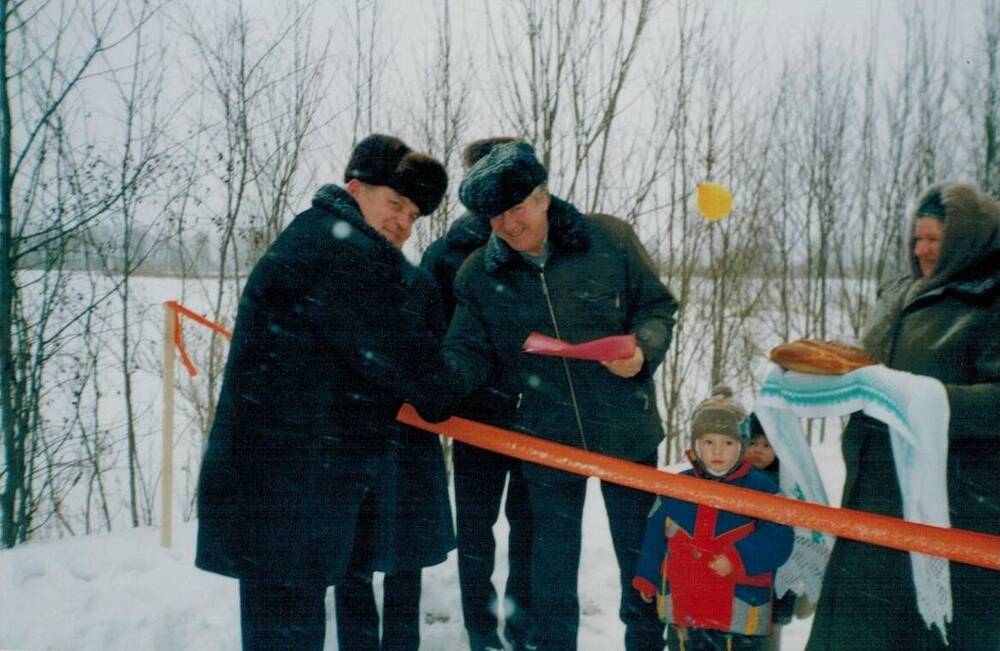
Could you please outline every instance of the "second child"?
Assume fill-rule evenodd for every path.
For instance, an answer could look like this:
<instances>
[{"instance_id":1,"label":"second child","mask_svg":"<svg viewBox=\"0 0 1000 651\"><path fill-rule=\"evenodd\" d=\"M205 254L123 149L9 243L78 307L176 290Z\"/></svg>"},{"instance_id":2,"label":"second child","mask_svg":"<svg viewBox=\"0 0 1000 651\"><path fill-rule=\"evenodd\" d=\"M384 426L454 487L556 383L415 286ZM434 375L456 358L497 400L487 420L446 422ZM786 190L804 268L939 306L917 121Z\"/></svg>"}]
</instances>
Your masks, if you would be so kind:
<instances>
[{"instance_id":1,"label":"second child","mask_svg":"<svg viewBox=\"0 0 1000 651\"><path fill-rule=\"evenodd\" d=\"M751 413L749 421L750 440L746 455L754 469L760 472L773 482L779 485L780 461L777 457L759 420L755 415ZM780 598L774 597L772 604L772 629L766 649L770 651L780 651L781 645L781 630L782 626L790 623L797 608L797 596L794 592L788 591Z\"/></svg>"},{"instance_id":2,"label":"second child","mask_svg":"<svg viewBox=\"0 0 1000 651\"><path fill-rule=\"evenodd\" d=\"M661 496L650 514L633 585L647 603L656 600L658 615L667 625L667 647L673 651L689 651L725 649L764 650L770 628L773 574L791 555L794 533L791 527L701 505ZM772 494L780 492L778 486L753 468L745 454L749 441L749 424L746 410L732 398L732 390L725 386L715 387L712 397L698 404L691 417L691 445L688 455L693 467L682 474Z\"/></svg>"}]
</instances>

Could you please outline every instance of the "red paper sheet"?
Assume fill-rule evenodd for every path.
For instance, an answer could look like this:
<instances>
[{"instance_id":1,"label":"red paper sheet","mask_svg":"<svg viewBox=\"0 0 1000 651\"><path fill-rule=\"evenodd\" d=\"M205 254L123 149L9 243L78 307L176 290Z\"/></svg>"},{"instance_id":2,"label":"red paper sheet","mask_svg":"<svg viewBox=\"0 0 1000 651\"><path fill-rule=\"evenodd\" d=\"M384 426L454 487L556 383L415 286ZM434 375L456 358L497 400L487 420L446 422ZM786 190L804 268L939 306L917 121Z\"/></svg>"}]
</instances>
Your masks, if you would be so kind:
<instances>
[{"instance_id":1,"label":"red paper sheet","mask_svg":"<svg viewBox=\"0 0 1000 651\"><path fill-rule=\"evenodd\" d=\"M611 336L577 344L572 344L532 331L523 344L523 351L531 353L577 359L599 361L611 361L631 358L634 354L637 346L635 334Z\"/></svg>"}]
</instances>

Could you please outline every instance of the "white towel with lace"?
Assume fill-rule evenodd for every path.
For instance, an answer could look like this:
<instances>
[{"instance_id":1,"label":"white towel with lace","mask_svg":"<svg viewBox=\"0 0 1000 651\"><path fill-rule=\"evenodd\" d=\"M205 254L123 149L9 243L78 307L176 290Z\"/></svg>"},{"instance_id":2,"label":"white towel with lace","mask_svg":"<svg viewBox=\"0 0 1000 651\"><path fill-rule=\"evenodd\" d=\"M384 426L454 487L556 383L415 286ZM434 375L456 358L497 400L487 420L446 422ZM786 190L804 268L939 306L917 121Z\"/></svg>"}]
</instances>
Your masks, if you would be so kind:
<instances>
[{"instance_id":1,"label":"white towel with lace","mask_svg":"<svg viewBox=\"0 0 1000 651\"><path fill-rule=\"evenodd\" d=\"M797 373L773 365L758 395L754 409L779 459L782 491L787 495L817 503L829 504L802 427L801 419L835 417L861 411L887 424L901 492L904 518L910 521L945 527L950 527L946 478L948 443L949 405L943 384L936 379L890 369L882 365L865 367L844 375L826 376ZM792 557L776 575L776 591L779 596L789 589L817 601L823 573L833 542L832 535L796 528L796 544ZM945 625L952 617L949 565L946 559L910 552L918 609L926 624L937 626L945 640Z\"/></svg>"}]
</instances>

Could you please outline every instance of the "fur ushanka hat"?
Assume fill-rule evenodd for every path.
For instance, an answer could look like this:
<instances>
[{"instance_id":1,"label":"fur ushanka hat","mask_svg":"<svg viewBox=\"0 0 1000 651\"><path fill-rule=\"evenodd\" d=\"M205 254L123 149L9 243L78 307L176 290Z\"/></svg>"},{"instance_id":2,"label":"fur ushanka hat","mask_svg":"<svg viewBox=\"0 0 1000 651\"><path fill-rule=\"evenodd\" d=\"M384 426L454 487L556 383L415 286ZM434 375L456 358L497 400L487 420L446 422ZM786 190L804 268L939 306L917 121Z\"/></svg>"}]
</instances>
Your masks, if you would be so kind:
<instances>
[{"instance_id":1,"label":"fur ushanka hat","mask_svg":"<svg viewBox=\"0 0 1000 651\"><path fill-rule=\"evenodd\" d=\"M448 182L447 173L443 165L429 155L412 151L405 143L396 137L380 134L372 134L358 143L353 150L344 175L345 182L355 179L371 185L382 185L390 187L413 202L422 215L430 214L438 207L446 191Z\"/></svg>"},{"instance_id":2,"label":"fur ushanka hat","mask_svg":"<svg viewBox=\"0 0 1000 651\"><path fill-rule=\"evenodd\" d=\"M525 200L534 189L546 181L548 172L537 158L530 144L523 142L513 142L494 146L487 155L474 164L465 175L459 189L459 199L468 210L482 219L492 219Z\"/></svg>"}]
</instances>

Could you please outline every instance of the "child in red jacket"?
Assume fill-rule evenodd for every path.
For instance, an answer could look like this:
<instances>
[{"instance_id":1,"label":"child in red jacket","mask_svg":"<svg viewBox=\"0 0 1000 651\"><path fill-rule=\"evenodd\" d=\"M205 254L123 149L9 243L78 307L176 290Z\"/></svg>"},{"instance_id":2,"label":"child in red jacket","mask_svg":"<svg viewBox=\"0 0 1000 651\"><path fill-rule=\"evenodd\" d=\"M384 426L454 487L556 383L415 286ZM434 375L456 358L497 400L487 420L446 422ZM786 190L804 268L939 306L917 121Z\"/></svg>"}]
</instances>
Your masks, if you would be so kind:
<instances>
[{"instance_id":1,"label":"child in red jacket","mask_svg":"<svg viewBox=\"0 0 1000 651\"><path fill-rule=\"evenodd\" d=\"M793 543L793 528L667 497L659 498L649 518L633 585L648 603L655 597L660 618L667 623L667 647L674 651L737 649L757 650L765 647L771 621L771 599L774 571L789 558ZM749 439L747 414L728 387L720 386L694 410L691 421L691 448L687 453L693 467L686 474L773 494L779 492L778 486L750 466L745 454Z\"/></svg>"}]
</instances>

